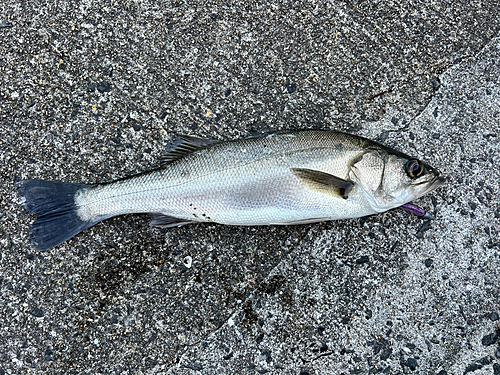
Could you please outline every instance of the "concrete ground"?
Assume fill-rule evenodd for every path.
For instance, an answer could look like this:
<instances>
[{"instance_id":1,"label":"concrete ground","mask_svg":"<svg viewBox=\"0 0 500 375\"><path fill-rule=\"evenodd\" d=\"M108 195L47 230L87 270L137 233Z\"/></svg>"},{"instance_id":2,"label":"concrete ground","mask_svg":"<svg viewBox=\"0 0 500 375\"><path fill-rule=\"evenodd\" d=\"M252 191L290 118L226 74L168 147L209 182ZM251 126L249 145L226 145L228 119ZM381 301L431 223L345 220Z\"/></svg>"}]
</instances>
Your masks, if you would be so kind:
<instances>
[{"instance_id":1,"label":"concrete ground","mask_svg":"<svg viewBox=\"0 0 500 375\"><path fill-rule=\"evenodd\" d=\"M499 204L500 34L500 7L496 1L421 2L333 1L288 2L270 1L89 1L7 0L0 4L0 374L303 374L500 374L500 208ZM70 182L91 183L109 181L154 168L165 144L174 132L227 140L290 128L320 128L341 130L373 138L424 160L448 176L448 184L416 202L438 217L431 223L397 210L365 218L292 227L234 227L200 224L165 230L150 228L147 215L131 215L109 220L44 253L34 251L27 234L33 218L23 210L13 184L24 178L59 179ZM185 267L188 255L193 265Z\"/></svg>"}]
</instances>

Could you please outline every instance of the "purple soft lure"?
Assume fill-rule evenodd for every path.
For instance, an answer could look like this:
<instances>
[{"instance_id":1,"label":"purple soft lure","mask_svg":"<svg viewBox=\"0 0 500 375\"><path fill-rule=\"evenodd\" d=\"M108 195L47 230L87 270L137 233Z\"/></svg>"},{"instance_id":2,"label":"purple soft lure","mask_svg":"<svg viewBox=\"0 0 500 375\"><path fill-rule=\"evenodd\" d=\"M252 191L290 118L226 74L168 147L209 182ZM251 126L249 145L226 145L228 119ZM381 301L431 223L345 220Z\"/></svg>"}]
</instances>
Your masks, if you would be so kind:
<instances>
[{"instance_id":1,"label":"purple soft lure","mask_svg":"<svg viewBox=\"0 0 500 375\"><path fill-rule=\"evenodd\" d=\"M418 206L410 203L408 203L401 206L400 207L416 215L424 219L428 219L433 220L435 219L435 216L431 214L426 212L425 210Z\"/></svg>"}]
</instances>

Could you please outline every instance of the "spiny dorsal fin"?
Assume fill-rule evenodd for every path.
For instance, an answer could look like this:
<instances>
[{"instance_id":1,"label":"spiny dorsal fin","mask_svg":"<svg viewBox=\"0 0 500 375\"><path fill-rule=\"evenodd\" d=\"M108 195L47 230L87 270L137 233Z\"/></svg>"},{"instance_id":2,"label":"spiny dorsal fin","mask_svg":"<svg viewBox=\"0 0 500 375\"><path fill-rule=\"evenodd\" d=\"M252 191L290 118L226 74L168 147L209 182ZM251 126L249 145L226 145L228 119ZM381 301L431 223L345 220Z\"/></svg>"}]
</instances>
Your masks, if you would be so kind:
<instances>
[{"instance_id":1,"label":"spiny dorsal fin","mask_svg":"<svg viewBox=\"0 0 500 375\"><path fill-rule=\"evenodd\" d=\"M212 139L204 138L200 138L184 135L174 135L167 145L164 152L160 158L160 165L162 166L180 158L181 158L190 153L197 150L220 142L220 141Z\"/></svg>"},{"instance_id":2,"label":"spiny dorsal fin","mask_svg":"<svg viewBox=\"0 0 500 375\"><path fill-rule=\"evenodd\" d=\"M293 174L313 189L317 190L347 199L349 193L352 189L354 185L353 181L346 180L327 173L315 170L298 168L292 168L291 170Z\"/></svg>"}]
</instances>

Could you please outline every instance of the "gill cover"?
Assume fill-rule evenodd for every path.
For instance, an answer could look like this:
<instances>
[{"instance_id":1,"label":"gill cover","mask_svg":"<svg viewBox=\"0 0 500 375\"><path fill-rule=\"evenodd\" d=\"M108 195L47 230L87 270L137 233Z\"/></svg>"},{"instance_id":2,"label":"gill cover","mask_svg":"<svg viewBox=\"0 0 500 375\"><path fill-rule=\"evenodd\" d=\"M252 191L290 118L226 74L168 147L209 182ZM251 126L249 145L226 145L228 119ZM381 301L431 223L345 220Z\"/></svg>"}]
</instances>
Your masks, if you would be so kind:
<instances>
[{"instance_id":1,"label":"gill cover","mask_svg":"<svg viewBox=\"0 0 500 375\"><path fill-rule=\"evenodd\" d=\"M438 172L424 163L401 153L394 153L381 149L367 151L361 154L352 161L350 171L350 178L360 186L373 209L377 212L383 212L411 201L434 189L443 183L444 179L440 177Z\"/></svg>"}]
</instances>

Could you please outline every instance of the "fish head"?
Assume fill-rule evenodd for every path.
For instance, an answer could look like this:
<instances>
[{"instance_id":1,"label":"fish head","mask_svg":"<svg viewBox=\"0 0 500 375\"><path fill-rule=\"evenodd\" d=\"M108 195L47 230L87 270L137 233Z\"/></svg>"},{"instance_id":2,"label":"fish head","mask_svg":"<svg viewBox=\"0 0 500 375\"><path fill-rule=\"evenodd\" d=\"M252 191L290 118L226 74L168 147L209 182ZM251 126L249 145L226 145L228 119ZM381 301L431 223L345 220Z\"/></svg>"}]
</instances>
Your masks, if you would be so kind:
<instances>
[{"instance_id":1,"label":"fish head","mask_svg":"<svg viewBox=\"0 0 500 375\"><path fill-rule=\"evenodd\" d=\"M445 181L438 171L427 164L419 160L393 150L375 149L366 151L359 155L351 162L350 173L350 179L359 186L375 212L383 212L409 202L441 186Z\"/></svg>"}]
</instances>

